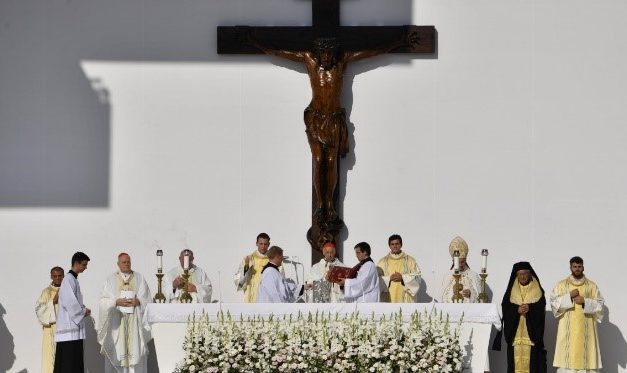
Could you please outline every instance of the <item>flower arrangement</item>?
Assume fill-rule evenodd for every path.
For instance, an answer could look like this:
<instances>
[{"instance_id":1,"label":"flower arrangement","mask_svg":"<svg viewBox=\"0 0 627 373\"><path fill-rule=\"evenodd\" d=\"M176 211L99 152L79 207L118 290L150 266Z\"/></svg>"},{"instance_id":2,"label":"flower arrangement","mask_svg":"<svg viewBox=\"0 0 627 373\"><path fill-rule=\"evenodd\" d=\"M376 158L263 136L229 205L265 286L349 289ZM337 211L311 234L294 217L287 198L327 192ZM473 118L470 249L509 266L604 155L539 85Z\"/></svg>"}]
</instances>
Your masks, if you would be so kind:
<instances>
[{"instance_id":1,"label":"flower arrangement","mask_svg":"<svg viewBox=\"0 0 627 373\"><path fill-rule=\"evenodd\" d=\"M218 322L210 322L205 314L198 319L190 317L184 344L185 357L177 365L176 372L183 373L212 372L418 372L431 373L462 371L462 352L459 342L460 323L452 329L447 316L440 313L413 313L408 322L404 322L401 312L377 319L373 316L364 318L357 313L344 315L316 314L264 318L259 317L236 321L228 314L218 314Z\"/></svg>"}]
</instances>

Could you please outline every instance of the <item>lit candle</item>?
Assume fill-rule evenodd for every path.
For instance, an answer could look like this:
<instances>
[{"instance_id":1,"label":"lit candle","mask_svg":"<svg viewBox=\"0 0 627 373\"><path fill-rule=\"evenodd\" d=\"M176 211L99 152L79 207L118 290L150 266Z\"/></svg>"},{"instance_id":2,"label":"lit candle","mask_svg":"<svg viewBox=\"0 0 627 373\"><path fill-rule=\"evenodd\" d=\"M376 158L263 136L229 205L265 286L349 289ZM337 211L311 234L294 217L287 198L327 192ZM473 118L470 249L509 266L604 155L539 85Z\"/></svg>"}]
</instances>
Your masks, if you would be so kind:
<instances>
[{"instance_id":1,"label":"lit candle","mask_svg":"<svg viewBox=\"0 0 627 373\"><path fill-rule=\"evenodd\" d=\"M159 249L158 251L157 249L157 265L158 273L161 273L162 271L162 261L163 251Z\"/></svg>"},{"instance_id":2,"label":"lit candle","mask_svg":"<svg viewBox=\"0 0 627 373\"><path fill-rule=\"evenodd\" d=\"M482 256L482 262L481 266L482 272L486 272L487 270L487 263L488 251L487 249L483 249L481 254Z\"/></svg>"},{"instance_id":3,"label":"lit candle","mask_svg":"<svg viewBox=\"0 0 627 373\"><path fill-rule=\"evenodd\" d=\"M460 251L455 250L454 253L454 258L453 256L454 262L454 269L456 272L459 271L460 267L459 252Z\"/></svg>"},{"instance_id":4,"label":"lit candle","mask_svg":"<svg viewBox=\"0 0 627 373\"><path fill-rule=\"evenodd\" d=\"M185 253L183 259L183 268L184 270L188 270L189 268L189 254L187 253Z\"/></svg>"}]
</instances>

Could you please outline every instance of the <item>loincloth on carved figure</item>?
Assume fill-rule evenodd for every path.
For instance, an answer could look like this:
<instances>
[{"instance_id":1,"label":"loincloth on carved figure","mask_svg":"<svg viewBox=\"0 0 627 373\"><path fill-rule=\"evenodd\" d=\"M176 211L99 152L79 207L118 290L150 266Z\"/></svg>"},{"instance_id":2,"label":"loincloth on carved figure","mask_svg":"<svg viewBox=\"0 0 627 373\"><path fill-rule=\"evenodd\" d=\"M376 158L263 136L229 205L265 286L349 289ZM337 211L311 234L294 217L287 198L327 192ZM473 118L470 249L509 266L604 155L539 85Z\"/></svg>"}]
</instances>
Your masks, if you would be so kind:
<instances>
[{"instance_id":1,"label":"loincloth on carved figure","mask_svg":"<svg viewBox=\"0 0 627 373\"><path fill-rule=\"evenodd\" d=\"M310 143L316 142L320 144L325 148L330 149L338 149L340 156L346 155L349 151L348 134L346 122L346 111L342 108L337 111L329 113L324 113L314 109L309 106L304 110L304 120L306 127L307 136Z\"/></svg>"}]
</instances>

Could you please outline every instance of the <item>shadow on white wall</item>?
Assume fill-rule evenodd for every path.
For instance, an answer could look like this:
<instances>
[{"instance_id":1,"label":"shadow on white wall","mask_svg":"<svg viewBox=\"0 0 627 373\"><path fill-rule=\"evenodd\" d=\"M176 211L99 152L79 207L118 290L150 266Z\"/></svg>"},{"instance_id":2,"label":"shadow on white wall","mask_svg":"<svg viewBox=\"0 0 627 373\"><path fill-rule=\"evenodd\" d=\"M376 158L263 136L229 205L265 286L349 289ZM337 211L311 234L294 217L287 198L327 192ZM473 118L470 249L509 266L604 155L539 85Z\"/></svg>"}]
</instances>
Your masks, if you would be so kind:
<instances>
[{"instance_id":1,"label":"shadow on white wall","mask_svg":"<svg viewBox=\"0 0 627 373\"><path fill-rule=\"evenodd\" d=\"M15 345L13 336L9 330L4 320L4 316L6 313L6 311L0 302L0 373L4 373L8 371L13 366L16 359L16 356L14 352Z\"/></svg>"}]
</instances>

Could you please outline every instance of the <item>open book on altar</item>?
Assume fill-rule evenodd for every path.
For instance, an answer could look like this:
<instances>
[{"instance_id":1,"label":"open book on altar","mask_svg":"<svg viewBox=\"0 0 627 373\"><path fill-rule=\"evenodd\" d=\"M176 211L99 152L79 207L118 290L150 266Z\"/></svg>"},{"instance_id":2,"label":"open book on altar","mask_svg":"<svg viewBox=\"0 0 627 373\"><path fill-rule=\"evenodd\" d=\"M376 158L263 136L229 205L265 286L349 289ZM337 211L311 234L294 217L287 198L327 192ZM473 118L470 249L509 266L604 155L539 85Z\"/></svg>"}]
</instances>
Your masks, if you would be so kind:
<instances>
[{"instance_id":1,"label":"open book on altar","mask_svg":"<svg viewBox=\"0 0 627 373\"><path fill-rule=\"evenodd\" d=\"M338 283L342 280L348 278L356 278L356 271L353 271L353 268L338 266L332 266L327 273L326 280L333 283Z\"/></svg>"}]
</instances>

